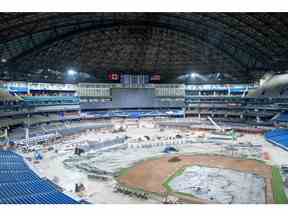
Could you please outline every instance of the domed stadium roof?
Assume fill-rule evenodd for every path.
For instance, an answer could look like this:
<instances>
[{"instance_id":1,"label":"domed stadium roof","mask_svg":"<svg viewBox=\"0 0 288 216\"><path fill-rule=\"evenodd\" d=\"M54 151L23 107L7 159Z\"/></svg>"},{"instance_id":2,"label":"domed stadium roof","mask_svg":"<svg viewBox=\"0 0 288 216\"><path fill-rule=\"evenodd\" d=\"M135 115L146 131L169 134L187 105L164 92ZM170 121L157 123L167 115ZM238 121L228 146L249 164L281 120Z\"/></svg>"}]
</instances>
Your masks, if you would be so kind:
<instances>
[{"instance_id":1,"label":"domed stadium roof","mask_svg":"<svg viewBox=\"0 0 288 216\"><path fill-rule=\"evenodd\" d=\"M3 79L26 80L42 80L59 81L63 80L64 73L67 69L72 68L82 73L81 80L103 80L107 72L113 71L160 73L163 81L175 81L177 77L191 71L195 71L200 74L215 74L220 73L235 80L246 82L257 80L267 71L285 72L288 68L288 13L164 13L0 13L0 75Z\"/></svg>"}]
</instances>

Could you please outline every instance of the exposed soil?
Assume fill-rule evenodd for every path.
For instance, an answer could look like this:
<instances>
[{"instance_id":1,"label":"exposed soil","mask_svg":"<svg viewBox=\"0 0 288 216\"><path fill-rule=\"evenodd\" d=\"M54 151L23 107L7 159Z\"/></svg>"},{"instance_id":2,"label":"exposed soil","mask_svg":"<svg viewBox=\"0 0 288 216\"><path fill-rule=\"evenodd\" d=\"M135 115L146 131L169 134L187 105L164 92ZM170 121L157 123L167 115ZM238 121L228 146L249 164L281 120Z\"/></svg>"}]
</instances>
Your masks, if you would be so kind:
<instances>
[{"instance_id":1,"label":"exposed soil","mask_svg":"<svg viewBox=\"0 0 288 216\"><path fill-rule=\"evenodd\" d=\"M162 185L168 177L172 176L176 171L186 166L197 165L212 167L224 168L236 170L244 172L250 172L265 177L266 185L266 203L274 203L273 199L272 184L272 167L270 166L254 160L243 160L239 159L220 156L196 155L183 155L177 157L182 160L175 163L167 162L173 157L162 157L158 159L153 159L142 162L131 168L123 175L117 178L118 182L127 186L127 187L138 188L142 189L148 192L154 192L160 194L166 193L166 188ZM207 201L198 199L190 197L184 197L193 203L207 203ZM180 197L179 195L176 196Z\"/></svg>"}]
</instances>

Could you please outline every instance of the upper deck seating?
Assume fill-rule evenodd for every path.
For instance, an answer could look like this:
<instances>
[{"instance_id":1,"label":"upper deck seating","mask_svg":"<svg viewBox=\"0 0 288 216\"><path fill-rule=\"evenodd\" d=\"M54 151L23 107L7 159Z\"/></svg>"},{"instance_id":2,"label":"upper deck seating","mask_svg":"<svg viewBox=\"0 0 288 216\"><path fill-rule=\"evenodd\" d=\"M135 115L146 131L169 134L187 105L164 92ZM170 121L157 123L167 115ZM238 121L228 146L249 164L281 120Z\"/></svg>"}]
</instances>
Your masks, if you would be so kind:
<instances>
[{"instance_id":1,"label":"upper deck seating","mask_svg":"<svg viewBox=\"0 0 288 216\"><path fill-rule=\"evenodd\" d=\"M281 113L274 118L273 121L280 122L288 122L288 112L283 112Z\"/></svg>"},{"instance_id":2,"label":"upper deck seating","mask_svg":"<svg viewBox=\"0 0 288 216\"><path fill-rule=\"evenodd\" d=\"M63 105L68 104L66 105L75 104L79 104L80 102L80 101L79 97L75 96L25 96L24 98L23 96L24 102L24 104L27 106L40 106L59 105Z\"/></svg>"}]
</instances>

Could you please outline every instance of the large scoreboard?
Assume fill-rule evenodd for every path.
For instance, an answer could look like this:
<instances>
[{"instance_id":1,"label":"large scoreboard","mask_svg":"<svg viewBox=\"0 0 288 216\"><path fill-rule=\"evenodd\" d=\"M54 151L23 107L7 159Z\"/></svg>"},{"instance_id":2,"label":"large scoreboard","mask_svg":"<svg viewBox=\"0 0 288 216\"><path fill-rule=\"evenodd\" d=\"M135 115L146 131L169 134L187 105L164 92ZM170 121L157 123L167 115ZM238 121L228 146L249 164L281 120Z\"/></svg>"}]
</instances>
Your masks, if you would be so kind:
<instances>
[{"instance_id":1,"label":"large scoreboard","mask_svg":"<svg viewBox=\"0 0 288 216\"><path fill-rule=\"evenodd\" d=\"M112 94L112 103L113 107L122 108L147 108L152 107L154 106L155 90L156 89L148 88L114 88L111 90Z\"/></svg>"}]
</instances>

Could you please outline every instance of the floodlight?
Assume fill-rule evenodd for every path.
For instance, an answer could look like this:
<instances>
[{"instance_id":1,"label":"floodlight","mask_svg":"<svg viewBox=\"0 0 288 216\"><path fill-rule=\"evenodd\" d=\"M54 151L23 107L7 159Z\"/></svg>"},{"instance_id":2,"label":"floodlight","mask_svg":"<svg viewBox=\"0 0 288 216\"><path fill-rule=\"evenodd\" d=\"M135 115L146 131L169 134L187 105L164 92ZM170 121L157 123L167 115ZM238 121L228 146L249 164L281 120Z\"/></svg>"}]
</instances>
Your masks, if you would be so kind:
<instances>
[{"instance_id":1,"label":"floodlight","mask_svg":"<svg viewBox=\"0 0 288 216\"><path fill-rule=\"evenodd\" d=\"M198 75L194 72L193 71L190 75L190 78L193 79Z\"/></svg>"},{"instance_id":2,"label":"floodlight","mask_svg":"<svg viewBox=\"0 0 288 216\"><path fill-rule=\"evenodd\" d=\"M75 70L71 69L67 71L68 75L73 76L77 74L77 72Z\"/></svg>"}]
</instances>

